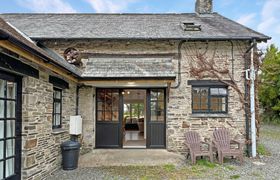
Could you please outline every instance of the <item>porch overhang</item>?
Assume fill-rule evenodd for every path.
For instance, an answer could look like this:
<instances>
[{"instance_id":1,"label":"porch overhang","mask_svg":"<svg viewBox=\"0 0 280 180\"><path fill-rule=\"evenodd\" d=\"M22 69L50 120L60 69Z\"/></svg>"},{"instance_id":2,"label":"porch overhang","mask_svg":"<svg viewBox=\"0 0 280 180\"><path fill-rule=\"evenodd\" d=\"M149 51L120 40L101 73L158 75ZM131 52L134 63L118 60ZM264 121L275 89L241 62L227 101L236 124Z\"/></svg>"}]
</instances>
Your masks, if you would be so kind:
<instances>
[{"instance_id":1,"label":"porch overhang","mask_svg":"<svg viewBox=\"0 0 280 180\"><path fill-rule=\"evenodd\" d=\"M170 87L170 84L175 81L173 80L165 80L161 79L163 80L81 80L80 83L87 86L91 86L101 88L166 88Z\"/></svg>"},{"instance_id":2,"label":"porch overhang","mask_svg":"<svg viewBox=\"0 0 280 180\"><path fill-rule=\"evenodd\" d=\"M135 82L143 81L158 82L156 81L165 82L172 82L176 79L176 75L173 70L172 59L171 57L162 58L157 58L153 57L149 58L145 57L115 57L117 58L108 57L110 58L103 57L99 58L89 58L85 65L84 71L82 75L83 81L94 81L98 83L100 81L108 81L113 82L120 81L124 82L129 81Z\"/></svg>"}]
</instances>

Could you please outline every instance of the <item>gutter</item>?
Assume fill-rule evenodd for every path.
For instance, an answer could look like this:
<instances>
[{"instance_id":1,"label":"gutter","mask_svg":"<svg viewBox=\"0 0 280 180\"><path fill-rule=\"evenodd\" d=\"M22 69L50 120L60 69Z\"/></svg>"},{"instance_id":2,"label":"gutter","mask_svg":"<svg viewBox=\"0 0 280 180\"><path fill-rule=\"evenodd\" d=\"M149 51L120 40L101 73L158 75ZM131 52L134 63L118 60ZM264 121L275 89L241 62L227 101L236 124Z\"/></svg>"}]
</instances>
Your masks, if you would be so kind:
<instances>
[{"instance_id":1,"label":"gutter","mask_svg":"<svg viewBox=\"0 0 280 180\"><path fill-rule=\"evenodd\" d=\"M218 37L204 38L206 37L198 38L188 38L184 37L164 38L160 38L140 37L120 37L102 38L84 37L76 37L72 38L62 37L50 38L46 37L29 37L32 39L37 41L52 40L176 40L199 41L219 41L238 40L242 40L240 41L249 40L251 41L254 40L254 39L259 42L266 42L266 41L271 39L271 37L251 37L247 36L241 37L222 37L216 36Z\"/></svg>"},{"instance_id":2,"label":"gutter","mask_svg":"<svg viewBox=\"0 0 280 180\"><path fill-rule=\"evenodd\" d=\"M256 147L254 147L256 144L253 145L252 140L252 138L256 139L253 137L252 136L256 136L251 134L251 138L251 142L249 145L248 142L250 142L250 128L252 131L252 127L251 128L250 126L248 112L249 108L248 103L246 103L247 98L246 97L249 97L249 91L248 89L247 82L250 82L251 80L251 85L255 81L251 79L255 77L251 77L254 76L252 71L252 67L250 69L249 63L248 65L247 60L245 60L245 70L246 76L244 85L245 85L245 98L244 96L245 104L245 110L246 128L246 136L247 144L246 142L247 150L247 154L248 156L252 155L254 158L255 154L255 151L254 153ZM251 62L252 60L254 51L252 49L256 47L256 40L253 40L249 43L251 43L250 47L246 50L245 54L249 53L251 50ZM254 103L252 108L252 97L250 97L251 98L247 100L250 100L250 111L254 110L255 106L254 108ZM248 77L248 73L250 70L250 78ZM250 112L252 117L252 113L254 114L255 112ZM254 89L249 89L252 91L253 90L254 92ZM252 96L252 92L250 94L250 96ZM252 126L252 122L251 121L251 126ZM253 120L255 121L255 117ZM252 66L252 62L251 65ZM252 149L254 148L254 150Z\"/></svg>"},{"instance_id":3,"label":"gutter","mask_svg":"<svg viewBox=\"0 0 280 180\"><path fill-rule=\"evenodd\" d=\"M181 69L182 53L182 49L181 49L183 44L188 41L184 40L183 40L179 42L178 47L178 81L177 85L176 85L169 88L175 89L179 88L179 87L181 83Z\"/></svg>"},{"instance_id":4,"label":"gutter","mask_svg":"<svg viewBox=\"0 0 280 180\"><path fill-rule=\"evenodd\" d=\"M30 47L20 41L4 31L0 29L0 40L7 40L12 43L20 47L30 53L34 54L41 59L46 63L49 63L56 66L61 68L69 72L69 74L71 74L75 76L76 77L80 77L80 75L76 73L71 71L55 61L41 53Z\"/></svg>"}]
</instances>

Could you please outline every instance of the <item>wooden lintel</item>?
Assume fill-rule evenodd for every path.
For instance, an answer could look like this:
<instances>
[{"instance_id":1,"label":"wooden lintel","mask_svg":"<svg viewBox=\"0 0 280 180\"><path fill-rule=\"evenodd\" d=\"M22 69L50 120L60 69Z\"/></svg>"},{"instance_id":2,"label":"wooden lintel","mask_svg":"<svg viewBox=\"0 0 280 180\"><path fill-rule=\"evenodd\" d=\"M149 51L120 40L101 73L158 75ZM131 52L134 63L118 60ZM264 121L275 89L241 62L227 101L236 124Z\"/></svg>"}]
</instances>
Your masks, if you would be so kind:
<instances>
[{"instance_id":1,"label":"wooden lintel","mask_svg":"<svg viewBox=\"0 0 280 180\"><path fill-rule=\"evenodd\" d=\"M61 68L55 66L51 64L44 62L43 61L43 60L36 56L31 53L28 52L13 44L6 40L1 40L0 42L0 46L9 50L13 52L18 54L19 55L32 62L37 64L42 67L52 71L72 81L77 82L78 82L78 79L68 74L69 73Z\"/></svg>"}]
</instances>

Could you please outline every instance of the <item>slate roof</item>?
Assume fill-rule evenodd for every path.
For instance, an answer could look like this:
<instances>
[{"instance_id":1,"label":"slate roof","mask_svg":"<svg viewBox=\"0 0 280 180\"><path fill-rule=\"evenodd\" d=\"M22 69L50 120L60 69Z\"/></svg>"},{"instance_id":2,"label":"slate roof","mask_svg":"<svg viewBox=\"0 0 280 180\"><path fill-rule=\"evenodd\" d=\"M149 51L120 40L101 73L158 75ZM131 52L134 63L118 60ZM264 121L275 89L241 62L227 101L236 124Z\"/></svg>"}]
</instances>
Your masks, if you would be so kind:
<instances>
[{"instance_id":1,"label":"slate roof","mask_svg":"<svg viewBox=\"0 0 280 180\"><path fill-rule=\"evenodd\" d=\"M0 16L12 24L25 33L31 38L36 39L177 39L200 40L212 40L210 39L219 40L235 39L240 40L248 40L254 38L260 41L264 41L271 38L239 24L216 13L201 15L194 13L185 13L183 14L1 14ZM193 23L197 25L201 25L201 31L184 31L181 25L182 22Z\"/></svg>"},{"instance_id":2,"label":"slate roof","mask_svg":"<svg viewBox=\"0 0 280 180\"><path fill-rule=\"evenodd\" d=\"M45 59L54 63L73 73L77 76L79 76L81 75L81 71L76 67L70 64L65 60L60 58L61 59L52 56L48 53L39 47L32 41L26 37L23 34L0 18L0 34L5 34L7 39L12 38L11 41L13 41L13 43L17 43L20 46L29 51L33 54L38 56L41 58Z\"/></svg>"},{"instance_id":3,"label":"slate roof","mask_svg":"<svg viewBox=\"0 0 280 180\"><path fill-rule=\"evenodd\" d=\"M100 58L89 58L88 62L85 64L85 68L82 77L86 78L103 79L116 79L139 78L143 79L147 78L154 79L175 79L176 75L173 69L171 58L138 58L125 57L109 58L104 57Z\"/></svg>"}]
</instances>

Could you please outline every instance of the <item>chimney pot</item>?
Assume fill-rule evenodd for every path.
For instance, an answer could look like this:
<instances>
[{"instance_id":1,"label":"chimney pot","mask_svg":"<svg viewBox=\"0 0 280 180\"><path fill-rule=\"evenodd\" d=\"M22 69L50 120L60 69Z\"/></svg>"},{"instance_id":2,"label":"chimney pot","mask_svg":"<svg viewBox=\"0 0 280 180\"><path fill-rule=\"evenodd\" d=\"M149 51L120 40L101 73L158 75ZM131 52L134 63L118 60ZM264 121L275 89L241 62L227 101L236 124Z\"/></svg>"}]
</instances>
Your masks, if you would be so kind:
<instances>
[{"instance_id":1,"label":"chimney pot","mask_svg":"<svg viewBox=\"0 0 280 180\"><path fill-rule=\"evenodd\" d=\"M196 13L201 14L209 14L213 12L213 0L196 0L196 2L195 9Z\"/></svg>"}]
</instances>

